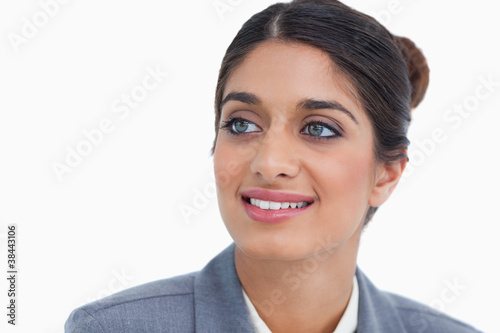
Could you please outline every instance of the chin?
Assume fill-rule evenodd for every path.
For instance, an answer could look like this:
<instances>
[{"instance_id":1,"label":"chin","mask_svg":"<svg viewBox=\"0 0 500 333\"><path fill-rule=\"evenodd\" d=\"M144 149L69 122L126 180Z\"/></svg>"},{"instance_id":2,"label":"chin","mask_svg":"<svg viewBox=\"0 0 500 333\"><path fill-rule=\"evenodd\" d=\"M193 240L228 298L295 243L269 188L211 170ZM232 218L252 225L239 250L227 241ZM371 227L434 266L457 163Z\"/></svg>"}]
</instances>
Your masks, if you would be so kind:
<instances>
[{"instance_id":1,"label":"chin","mask_svg":"<svg viewBox=\"0 0 500 333\"><path fill-rule=\"evenodd\" d=\"M253 241L249 238L247 238L243 241L235 241L240 250L249 256L256 259L290 261L302 259L309 257L321 250L318 246L312 243L309 246L306 242L290 241L271 241L267 240Z\"/></svg>"}]
</instances>

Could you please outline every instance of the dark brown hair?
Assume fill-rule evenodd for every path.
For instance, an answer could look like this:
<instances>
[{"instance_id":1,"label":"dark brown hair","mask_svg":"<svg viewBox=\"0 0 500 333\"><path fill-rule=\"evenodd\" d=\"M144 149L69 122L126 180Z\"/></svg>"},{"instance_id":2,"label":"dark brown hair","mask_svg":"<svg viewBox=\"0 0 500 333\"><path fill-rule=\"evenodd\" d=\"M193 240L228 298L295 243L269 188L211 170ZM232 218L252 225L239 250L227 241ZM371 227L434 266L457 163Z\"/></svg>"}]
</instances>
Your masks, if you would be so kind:
<instances>
[{"instance_id":1,"label":"dark brown hair","mask_svg":"<svg viewBox=\"0 0 500 333\"><path fill-rule=\"evenodd\" d=\"M318 48L328 54L335 65L347 78L355 89L355 93L369 118L374 130L374 152L377 159L384 162L396 162L408 158L406 151L409 144L407 132L411 119L411 111L423 100L429 81L429 70L425 57L412 41L407 38L394 36L372 17L357 11L335 0L295 0L289 3L277 3L254 15L244 24L228 48L222 62L216 89L215 104L215 124L216 136L212 149L214 153L220 121L222 96L226 83L232 73L257 46L266 41L273 39L281 42L300 43ZM370 207L365 220L365 224L371 219L378 207Z\"/></svg>"}]
</instances>

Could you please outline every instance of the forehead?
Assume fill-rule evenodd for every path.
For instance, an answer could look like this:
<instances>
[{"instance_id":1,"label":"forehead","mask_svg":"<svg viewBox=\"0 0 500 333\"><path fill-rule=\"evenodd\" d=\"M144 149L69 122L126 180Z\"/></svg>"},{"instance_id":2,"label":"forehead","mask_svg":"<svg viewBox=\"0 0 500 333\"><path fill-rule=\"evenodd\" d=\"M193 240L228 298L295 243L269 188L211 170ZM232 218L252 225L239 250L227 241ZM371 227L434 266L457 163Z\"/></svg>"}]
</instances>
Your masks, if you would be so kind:
<instances>
[{"instance_id":1,"label":"forehead","mask_svg":"<svg viewBox=\"0 0 500 333\"><path fill-rule=\"evenodd\" d=\"M229 78L223 93L223 99L229 92L240 91L250 92L258 96L264 103L270 106L295 108L297 102L305 98L311 98L335 100L355 112L360 112L362 108L356 96L354 87L351 83L332 61L327 53L317 48L308 45L297 43L288 43L271 40L263 43L256 47L234 71Z\"/></svg>"}]
</instances>

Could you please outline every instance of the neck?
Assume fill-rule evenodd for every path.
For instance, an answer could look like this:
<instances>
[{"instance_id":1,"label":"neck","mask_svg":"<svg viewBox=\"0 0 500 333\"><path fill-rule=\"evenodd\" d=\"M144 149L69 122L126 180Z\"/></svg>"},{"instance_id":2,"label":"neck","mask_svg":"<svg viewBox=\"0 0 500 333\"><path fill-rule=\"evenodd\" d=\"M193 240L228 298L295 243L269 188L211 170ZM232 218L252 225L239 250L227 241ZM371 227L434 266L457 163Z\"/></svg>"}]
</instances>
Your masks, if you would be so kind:
<instances>
[{"instance_id":1,"label":"neck","mask_svg":"<svg viewBox=\"0 0 500 333\"><path fill-rule=\"evenodd\" d=\"M262 319L273 333L288 332L333 332L344 312L350 298L356 266L356 260L361 230L358 230L353 236L344 243L334 248L322 251L306 258L290 261L270 260L253 258L244 253L240 248L235 247L235 264L238 276L245 291Z\"/></svg>"}]
</instances>

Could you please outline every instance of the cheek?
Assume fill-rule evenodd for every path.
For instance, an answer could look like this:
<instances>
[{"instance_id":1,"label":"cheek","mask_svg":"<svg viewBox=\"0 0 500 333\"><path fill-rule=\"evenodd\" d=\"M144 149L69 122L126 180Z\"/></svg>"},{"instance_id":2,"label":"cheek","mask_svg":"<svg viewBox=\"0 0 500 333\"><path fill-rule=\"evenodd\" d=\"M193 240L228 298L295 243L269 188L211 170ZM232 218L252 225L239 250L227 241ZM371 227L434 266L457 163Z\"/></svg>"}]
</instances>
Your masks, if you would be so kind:
<instances>
[{"instance_id":1,"label":"cheek","mask_svg":"<svg viewBox=\"0 0 500 333\"><path fill-rule=\"evenodd\" d=\"M360 222L364 217L368 204L369 195L372 188L371 176L373 172L373 162L370 151L362 152L358 149L343 152L339 152L329 159L323 159L316 169L316 177L318 189L318 193L324 212L323 216L329 216L328 220L336 220L342 225L348 226L354 223Z\"/></svg>"},{"instance_id":2,"label":"cheek","mask_svg":"<svg viewBox=\"0 0 500 333\"><path fill-rule=\"evenodd\" d=\"M214 154L214 172L219 200L219 204L222 208L228 199L233 197L236 195L239 184L241 184L241 180L244 175L244 171L248 163L245 158L245 152L236 145L233 145L223 140L218 140Z\"/></svg>"},{"instance_id":3,"label":"cheek","mask_svg":"<svg viewBox=\"0 0 500 333\"><path fill-rule=\"evenodd\" d=\"M214 170L216 183L219 211L222 219L228 231L235 242L239 244L246 238L245 226L241 224L242 219L244 212L241 200L238 196L240 187L244 181L249 169L249 154L244 151L240 145L231 144L231 142L219 140L214 153Z\"/></svg>"}]
</instances>

